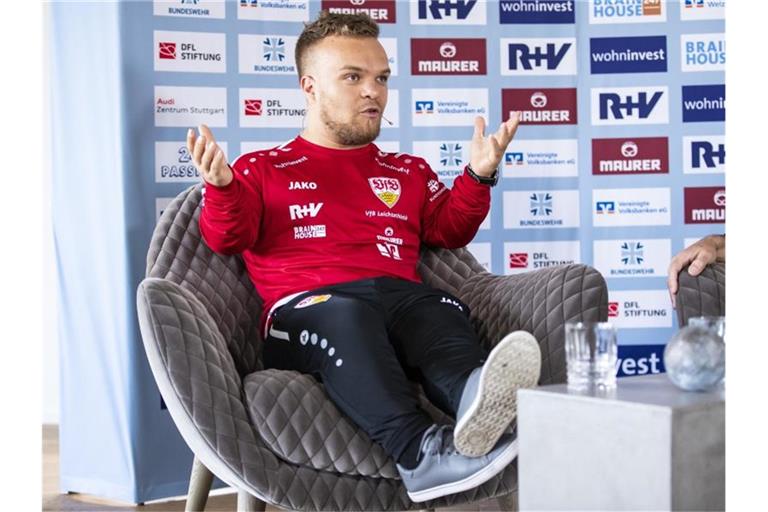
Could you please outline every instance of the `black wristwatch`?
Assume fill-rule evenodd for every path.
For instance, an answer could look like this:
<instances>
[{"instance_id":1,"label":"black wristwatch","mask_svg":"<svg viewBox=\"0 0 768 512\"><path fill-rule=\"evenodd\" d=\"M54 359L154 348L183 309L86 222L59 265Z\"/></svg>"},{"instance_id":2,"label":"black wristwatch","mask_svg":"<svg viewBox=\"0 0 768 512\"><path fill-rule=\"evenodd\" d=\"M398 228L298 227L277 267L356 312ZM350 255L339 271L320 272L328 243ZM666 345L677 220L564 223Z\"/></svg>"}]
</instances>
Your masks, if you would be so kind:
<instances>
[{"instance_id":1,"label":"black wristwatch","mask_svg":"<svg viewBox=\"0 0 768 512\"><path fill-rule=\"evenodd\" d=\"M493 187L498 183L498 177L499 173L498 168L494 170L494 173L490 177L480 176L476 174L469 163L465 167L467 174L479 183Z\"/></svg>"}]
</instances>

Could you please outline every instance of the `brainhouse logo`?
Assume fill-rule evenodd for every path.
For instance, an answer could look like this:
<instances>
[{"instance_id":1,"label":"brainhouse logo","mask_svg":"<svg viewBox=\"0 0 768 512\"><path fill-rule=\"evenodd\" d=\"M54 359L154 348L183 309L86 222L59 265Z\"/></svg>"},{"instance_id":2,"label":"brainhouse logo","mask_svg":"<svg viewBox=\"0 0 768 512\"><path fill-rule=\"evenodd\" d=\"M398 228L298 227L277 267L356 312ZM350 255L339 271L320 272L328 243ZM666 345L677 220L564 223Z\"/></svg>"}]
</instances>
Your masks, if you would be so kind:
<instances>
[{"instance_id":1,"label":"brainhouse logo","mask_svg":"<svg viewBox=\"0 0 768 512\"><path fill-rule=\"evenodd\" d=\"M630 139L621 138L615 139L592 139L592 174L596 175L669 173L668 137L639 137Z\"/></svg>"},{"instance_id":2,"label":"brainhouse logo","mask_svg":"<svg viewBox=\"0 0 768 512\"><path fill-rule=\"evenodd\" d=\"M640 23L663 22L667 19L665 7L666 0L589 0L589 7L590 23L596 24L617 23Z\"/></svg>"},{"instance_id":3,"label":"brainhouse logo","mask_svg":"<svg viewBox=\"0 0 768 512\"><path fill-rule=\"evenodd\" d=\"M648 36L646 37L618 37L590 38L590 65L592 74L639 73L667 72L667 45L665 36Z\"/></svg>"},{"instance_id":4,"label":"brainhouse logo","mask_svg":"<svg viewBox=\"0 0 768 512\"><path fill-rule=\"evenodd\" d=\"M576 40L572 38L540 39L539 38L515 39L502 38L500 42L501 46L501 75L575 75L577 71L577 59Z\"/></svg>"},{"instance_id":5,"label":"brainhouse logo","mask_svg":"<svg viewBox=\"0 0 768 512\"><path fill-rule=\"evenodd\" d=\"M396 23L396 0L323 0L321 4L321 10L327 10L332 13L347 14L355 14L362 13L366 14L379 23Z\"/></svg>"},{"instance_id":6,"label":"brainhouse logo","mask_svg":"<svg viewBox=\"0 0 768 512\"><path fill-rule=\"evenodd\" d=\"M726 62L725 43L725 33L717 33L715 34L685 34L681 35L681 64L683 72L712 71L724 71Z\"/></svg>"},{"instance_id":7,"label":"brainhouse logo","mask_svg":"<svg viewBox=\"0 0 768 512\"><path fill-rule=\"evenodd\" d=\"M411 0L410 5L411 24L455 24L486 25L486 18L487 2L483 0Z\"/></svg>"},{"instance_id":8,"label":"brainhouse logo","mask_svg":"<svg viewBox=\"0 0 768 512\"><path fill-rule=\"evenodd\" d=\"M502 89L502 119L508 119L513 111L521 111L521 124L541 124L545 125L558 124L577 124L576 95L576 88L567 88L563 89Z\"/></svg>"},{"instance_id":9,"label":"brainhouse logo","mask_svg":"<svg viewBox=\"0 0 768 512\"><path fill-rule=\"evenodd\" d=\"M591 89L592 109L592 125L643 124L665 124L669 123L668 88L664 86L655 87L650 86L642 88L633 87L613 88L595 88Z\"/></svg>"},{"instance_id":10,"label":"brainhouse logo","mask_svg":"<svg viewBox=\"0 0 768 512\"><path fill-rule=\"evenodd\" d=\"M225 50L225 35L214 33L163 31L154 31L154 38L156 51L154 65L155 71L209 72L222 73L226 71Z\"/></svg>"},{"instance_id":11,"label":"brainhouse logo","mask_svg":"<svg viewBox=\"0 0 768 512\"><path fill-rule=\"evenodd\" d=\"M411 39L411 71L413 75L483 75L487 74L486 65L486 39Z\"/></svg>"},{"instance_id":12,"label":"brainhouse logo","mask_svg":"<svg viewBox=\"0 0 768 512\"><path fill-rule=\"evenodd\" d=\"M567 265L580 262L580 241L558 241L556 242L509 242L504 244L504 250L507 257L507 263L504 274L510 275L538 269L563 265Z\"/></svg>"},{"instance_id":13,"label":"brainhouse logo","mask_svg":"<svg viewBox=\"0 0 768 512\"><path fill-rule=\"evenodd\" d=\"M725 172L725 137L721 135L715 135L709 136L704 135L700 136L689 136L683 137L683 173L696 174L721 173Z\"/></svg>"},{"instance_id":14,"label":"brainhouse logo","mask_svg":"<svg viewBox=\"0 0 768 512\"><path fill-rule=\"evenodd\" d=\"M504 227L509 229L514 228L520 229L579 227L579 192L575 190L535 191L507 191L503 193L503 205Z\"/></svg>"},{"instance_id":15,"label":"brainhouse logo","mask_svg":"<svg viewBox=\"0 0 768 512\"><path fill-rule=\"evenodd\" d=\"M194 18L223 19L225 16L225 4L224 0L154 0L153 5L153 14L156 16L168 16Z\"/></svg>"},{"instance_id":16,"label":"brainhouse logo","mask_svg":"<svg viewBox=\"0 0 768 512\"><path fill-rule=\"evenodd\" d=\"M681 10L681 20L685 21L698 20L725 19L725 0L683 0L683 4Z\"/></svg>"},{"instance_id":17,"label":"brainhouse logo","mask_svg":"<svg viewBox=\"0 0 768 512\"><path fill-rule=\"evenodd\" d=\"M720 85L700 85L682 86L682 90L683 122L698 122L725 121L725 84Z\"/></svg>"},{"instance_id":18,"label":"brainhouse logo","mask_svg":"<svg viewBox=\"0 0 768 512\"><path fill-rule=\"evenodd\" d=\"M575 24L575 8L576 0L501 0L499 4L500 24Z\"/></svg>"},{"instance_id":19,"label":"brainhouse logo","mask_svg":"<svg viewBox=\"0 0 768 512\"><path fill-rule=\"evenodd\" d=\"M685 218L685 224L720 223L725 223L725 213L726 206L725 199L726 193L724 187L685 187L684 192Z\"/></svg>"}]
</instances>

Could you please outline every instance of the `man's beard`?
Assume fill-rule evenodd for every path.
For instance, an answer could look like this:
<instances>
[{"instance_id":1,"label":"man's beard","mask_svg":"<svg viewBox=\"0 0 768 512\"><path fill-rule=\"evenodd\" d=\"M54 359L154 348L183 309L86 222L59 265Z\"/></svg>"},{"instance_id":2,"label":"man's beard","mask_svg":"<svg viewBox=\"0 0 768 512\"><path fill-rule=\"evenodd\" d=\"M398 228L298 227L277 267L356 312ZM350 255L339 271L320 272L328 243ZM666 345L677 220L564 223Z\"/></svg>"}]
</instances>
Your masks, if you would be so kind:
<instances>
[{"instance_id":1,"label":"man's beard","mask_svg":"<svg viewBox=\"0 0 768 512\"><path fill-rule=\"evenodd\" d=\"M321 120L330 131L336 136L339 143L346 146L359 146L367 144L375 140L379 136L381 125L381 120L368 128L364 126L357 126L353 123L341 123L334 120L329 116L325 108L321 108L320 112Z\"/></svg>"}]
</instances>

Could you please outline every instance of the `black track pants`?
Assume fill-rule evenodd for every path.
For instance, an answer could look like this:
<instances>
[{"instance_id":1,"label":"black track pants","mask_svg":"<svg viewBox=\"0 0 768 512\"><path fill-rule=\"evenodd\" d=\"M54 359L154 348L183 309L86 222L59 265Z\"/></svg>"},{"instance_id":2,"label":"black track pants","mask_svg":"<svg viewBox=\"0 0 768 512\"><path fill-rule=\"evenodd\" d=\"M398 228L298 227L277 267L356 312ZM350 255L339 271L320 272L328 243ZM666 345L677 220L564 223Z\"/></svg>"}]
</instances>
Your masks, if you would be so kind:
<instances>
[{"instance_id":1,"label":"black track pants","mask_svg":"<svg viewBox=\"0 0 768 512\"><path fill-rule=\"evenodd\" d=\"M385 277L348 282L305 292L273 311L271 327L264 346L264 361L267 368L294 370L312 375L325 386L327 392L338 408L356 423L396 461L412 439L419 437L434 421L421 409L410 378L421 383L429 400L450 415L455 416L466 379L474 368L482 365L487 353L480 345L470 321L468 307L450 294L419 283Z\"/></svg>"}]
</instances>

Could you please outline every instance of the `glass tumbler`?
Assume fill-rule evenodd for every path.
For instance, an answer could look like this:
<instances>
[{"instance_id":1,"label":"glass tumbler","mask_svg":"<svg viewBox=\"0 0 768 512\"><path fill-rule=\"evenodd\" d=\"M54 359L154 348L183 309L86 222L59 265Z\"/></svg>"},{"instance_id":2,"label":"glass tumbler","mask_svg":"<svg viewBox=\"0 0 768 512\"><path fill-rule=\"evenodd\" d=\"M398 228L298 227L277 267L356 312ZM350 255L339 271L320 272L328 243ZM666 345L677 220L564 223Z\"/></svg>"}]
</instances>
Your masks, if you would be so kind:
<instances>
[{"instance_id":1,"label":"glass tumbler","mask_svg":"<svg viewBox=\"0 0 768 512\"><path fill-rule=\"evenodd\" d=\"M618 354L616 329L610 322L568 322L565 326L565 346L566 352L568 388L576 390L607 390L616 388L616 379Z\"/></svg>"}]
</instances>

